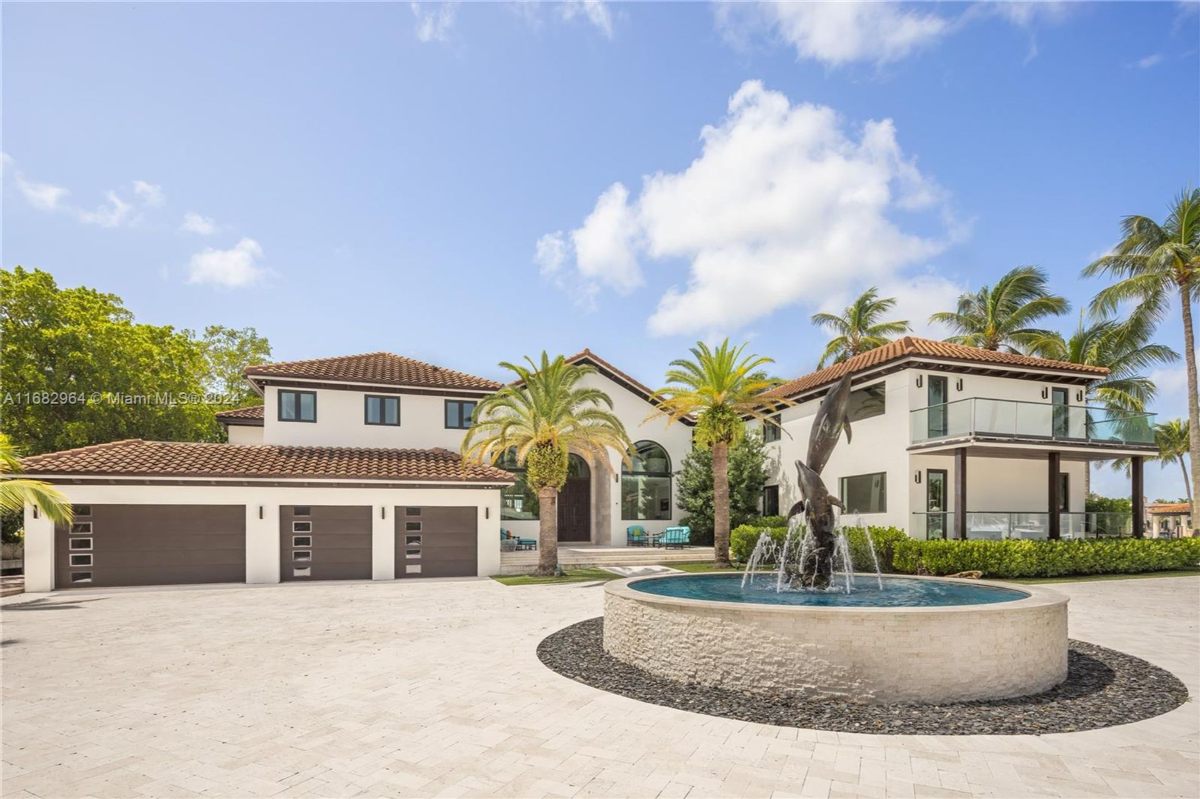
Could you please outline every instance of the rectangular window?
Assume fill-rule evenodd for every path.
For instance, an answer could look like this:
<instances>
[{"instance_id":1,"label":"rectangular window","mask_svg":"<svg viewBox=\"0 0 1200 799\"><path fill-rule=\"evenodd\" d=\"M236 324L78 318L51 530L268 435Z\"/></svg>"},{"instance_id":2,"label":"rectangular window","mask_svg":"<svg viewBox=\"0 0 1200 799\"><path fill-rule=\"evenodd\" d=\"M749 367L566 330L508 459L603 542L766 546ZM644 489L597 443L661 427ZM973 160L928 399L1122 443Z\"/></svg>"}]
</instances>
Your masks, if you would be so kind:
<instances>
[{"instance_id":1,"label":"rectangular window","mask_svg":"<svg viewBox=\"0 0 1200 799\"><path fill-rule=\"evenodd\" d=\"M92 532L92 522L75 522L71 524L70 534L79 534L90 535Z\"/></svg>"},{"instance_id":2,"label":"rectangular window","mask_svg":"<svg viewBox=\"0 0 1200 799\"><path fill-rule=\"evenodd\" d=\"M292 525L293 527L293 533L310 533L312 530L312 521L293 521Z\"/></svg>"},{"instance_id":3,"label":"rectangular window","mask_svg":"<svg viewBox=\"0 0 1200 799\"><path fill-rule=\"evenodd\" d=\"M292 542L292 546L299 548L310 548L312 545L312 536L293 536Z\"/></svg>"},{"instance_id":4,"label":"rectangular window","mask_svg":"<svg viewBox=\"0 0 1200 799\"><path fill-rule=\"evenodd\" d=\"M71 572L71 581L73 584L88 583L92 582L92 572Z\"/></svg>"},{"instance_id":5,"label":"rectangular window","mask_svg":"<svg viewBox=\"0 0 1200 799\"><path fill-rule=\"evenodd\" d=\"M365 424L370 425L400 426L400 398L395 396L386 396L366 395L365 400Z\"/></svg>"},{"instance_id":6,"label":"rectangular window","mask_svg":"<svg viewBox=\"0 0 1200 799\"><path fill-rule=\"evenodd\" d=\"M92 506L88 505L73 505L73 517L90 517L92 514Z\"/></svg>"},{"instance_id":7,"label":"rectangular window","mask_svg":"<svg viewBox=\"0 0 1200 799\"><path fill-rule=\"evenodd\" d=\"M292 553L294 562L310 562L312 558L310 550L297 550Z\"/></svg>"},{"instance_id":8,"label":"rectangular window","mask_svg":"<svg viewBox=\"0 0 1200 799\"><path fill-rule=\"evenodd\" d=\"M779 516L779 485L765 486L763 490L762 511L763 516Z\"/></svg>"},{"instance_id":9,"label":"rectangular window","mask_svg":"<svg viewBox=\"0 0 1200 799\"><path fill-rule=\"evenodd\" d=\"M671 476L635 474L622 474L621 481L622 505L622 520L635 521L662 521L671 519Z\"/></svg>"},{"instance_id":10,"label":"rectangular window","mask_svg":"<svg viewBox=\"0 0 1200 799\"><path fill-rule=\"evenodd\" d=\"M311 516L311 506L295 506L293 509L293 515L296 516L305 516L303 517Z\"/></svg>"},{"instance_id":11,"label":"rectangular window","mask_svg":"<svg viewBox=\"0 0 1200 799\"><path fill-rule=\"evenodd\" d=\"M840 498L845 507L844 513L857 513L866 514L887 512L886 483L886 472L861 475L840 478Z\"/></svg>"},{"instance_id":12,"label":"rectangular window","mask_svg":"<svg viewBox=\"0 0 1200 799\"><path fill-rule=\"evenodd\" d=\"M777 414L770 417L768 421L763 421L763 441L767 443L779 441L782 433L781 426L781 415Z\"/></svg>"},{"instance_id":13,"label":"rectangular window","mask_svg":"<svg viewBox=\"0 0 1200 799\"><path fill-rule=\"evenodd\" d=\"M70 566L75 567L88 567L92 566L92 554L70 554Z\"/></svg>"},{"instance_id":14,"label":"rectangular window","mask_svg":"<svg viewBox=\"0 0 1200 799\"><path fill-rule=\"evenodd\" d=\"M316 422L316 409L317 397L316 392L308 391L282 390L278 391L278 420L292 422Z\"/></svg>"},{"instance_id":15,"label":"rectangular window","mask_svg":"<svg viewBox=\"0 0 1200 799\"><path fill-rule=\"evenodd\" d=\"M472 423L472 419L476 406L476 401L445 400L445 428L450 429L469 429Z\"/></svg>"},{"instance_id":16,"label":"rectangular window","mask_svg":"<svg viewBox=\"0 0 1200 799\"><path fill-rule=\"evenodd\" d=\"M884 414L886 409L886 397L885 382L880 382L851 392L849 396L848 411L848 418L852 422L870 418Z\"/></svg>"},{"instance_id":17,"label":"rectangular window","mask_svg":"<svg viewBox=\"0 0 1200 799\"><path fill-rule=\"evenodd\" d=\"M422 516L422 509L419 507L405 507L405 516Z\"/></svg>"},{"instance_id":18,"label":"rectangular window","mask_svg":"<svg viewBox=\"0 0 1200 799\"><path fill-rule=\"evenodd\" d=\"M293 577L311 577L311 567L304 567L302 568L293 568Z\"/></svg>"},{"instance_id":19,"label":"rectangular window","mask_svg":"<svg viewBox=\"0 0 1200 799\"><path fill-rule=\"evenodd\" d=\"M1070 475L1067 473L1059 473L1059 512L1069 512L1069 494L1070 484L1069 479Z\"/></svg>"},{"instance_id":20,"label":"rectangular window","mask_svg":"<svg viewBox=\"0 0 1200 799\"><path fill-rule=\"evenodd\" d=\"M405 522L405 532L420 532L422 529L422 522L418 521L409 521Z\"/></svg>"},{"instance_id":21,"label":"rectangular window","mask_svg":"<svg viewBox=\"0 0 1200 799\"><path fill-rule=\"evenodd\" d=\"M421 546L421 536L417 535L407 535L405 541L405 546Z\"/></svg>"},{"instance_id":22,"label":"rectangular window","mask_svg":"<svg viewBox=\"0 0 1200 799\"><path fill-rule=\"evenodd\" d=\"M69 550L80 550L87 551L92 549L92 538L73 538L69 540Z\"/></svg>"},{"instance_id":23,"label":"rectangular window","mask_svg":"<svg viewBox=\"0 0 1200 799\"><path fill-rule=\"evenodd\" d=\"M421 549L406 549L406 559L420 559L421 555Z\"/></svg>"},{"instance_id":24,"label":"rectangular window","mask_svg":"<svg viewBox=\"0 0 1200 799\"><path fill-rule=\"evenodd\" d=\"M405 572L408 574L417 574L421 573L421 565L410 565L406 565Z\"/></svg>"}]
</instances>

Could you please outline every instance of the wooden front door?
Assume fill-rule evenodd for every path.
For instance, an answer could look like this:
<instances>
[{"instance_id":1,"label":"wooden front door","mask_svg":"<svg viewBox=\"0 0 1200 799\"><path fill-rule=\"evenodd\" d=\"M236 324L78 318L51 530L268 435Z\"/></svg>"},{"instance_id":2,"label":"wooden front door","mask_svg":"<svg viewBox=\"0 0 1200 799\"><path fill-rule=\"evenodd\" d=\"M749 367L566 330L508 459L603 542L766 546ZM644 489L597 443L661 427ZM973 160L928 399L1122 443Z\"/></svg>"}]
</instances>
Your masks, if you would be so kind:
<instances>
[{"instance_id":1,"label":"wooden front door","mask_svg":"<svg viewBox=\"0 0 1200 799\"><path fill-rule=\"evenodd\" d=\"M558 541L563 542L587 542L591 540L590 522L591 508L591 479L590 470L585 462L577 455L571 454L567 481L560 491L558 499Z\"/></svg>"}]
</instances>

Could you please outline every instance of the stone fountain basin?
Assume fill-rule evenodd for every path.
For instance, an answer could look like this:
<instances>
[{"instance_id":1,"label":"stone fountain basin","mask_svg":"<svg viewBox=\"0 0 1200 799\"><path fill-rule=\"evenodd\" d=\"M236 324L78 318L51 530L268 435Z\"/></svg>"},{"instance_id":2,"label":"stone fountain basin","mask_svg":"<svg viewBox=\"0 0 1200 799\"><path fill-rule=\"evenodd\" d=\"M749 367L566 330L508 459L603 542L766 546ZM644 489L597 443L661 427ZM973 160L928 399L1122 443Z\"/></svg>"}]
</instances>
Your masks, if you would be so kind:
<instances>
[{"instance_id":1,"label":"stone fountain basin","mask_svg":"<svg viewBox=\"0 0 1200 799\"><path fill-rule=\"evenodd\" d=\"M667 580L701 576L691 574L615 581L605 585L604 648L613 657L651 673L674 680L775 697L780 693L874 703L937 704L1032 695L1046 691L1065 680L1068 668L1067 597L1049 589L987 581L969 581L973 584L1019 591L1025 597L1000 603L930 607L850 607L737 603L653 595L630 587L644 579ZM940 578L904 578L959 583Z\"/></svg>"}]
</instances>

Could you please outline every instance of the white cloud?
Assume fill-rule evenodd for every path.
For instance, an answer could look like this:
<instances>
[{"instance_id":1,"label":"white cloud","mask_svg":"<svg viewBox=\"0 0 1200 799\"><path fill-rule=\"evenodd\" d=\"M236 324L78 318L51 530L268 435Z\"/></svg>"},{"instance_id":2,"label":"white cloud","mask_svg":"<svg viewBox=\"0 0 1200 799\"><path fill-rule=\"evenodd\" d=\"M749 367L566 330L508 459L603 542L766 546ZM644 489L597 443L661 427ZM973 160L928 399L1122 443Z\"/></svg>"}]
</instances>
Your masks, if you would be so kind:
<instances>
[{"instance_id":1,"label":"white cloud","mask_svg":"<svg viewBox=\"0 0 1200 799\"><path fill-rule=\"evenodd\" d=\"M938 40L950 30L951 22L940 15L922 10L908 10L893 4L827 2L823 3L721 3L716 9L718 29L732 42L741 43L756 35L766 34L794 48L799 58L814 59L833 66L859 61L885 63L898 60Z\"/></svg>"},{"instance_id":2,"label":"white cloud","mask_svg":"<svg viewBox=\"0 0 1200 799\"><path fill-rule=\"evenodd\" d=\"M416 37L423 42L446 42L456 19L457 9L457 3L443 3L435 4L414 2L409 5L417 21L416 28Z\"/></svg>"},{"instance_id":3,"label":"white cloud","mask_svg":"<svg viewBox=\"0 0 1200 799\"><path fill-rule=\"evenodd\" d=\"M0 151L0 168L6 171L15 163L14 159L10 155L5 152Z\"/></svg>"},{"instance_id":4,"label":"white cloud","mask_svg":"<svg viewBox=\"0 0 1200 799\"><path fill-rule=\"evenodd\" d=\"M138 180L134 180L133 185L134 193L142 202L148 206L154 207L161 206L165 200L165 196L161 186L144 181Z\"/></svg>"},{"instance_id":5,"label":"white cloud","mask_svg":"<svg viewBox=\"0 0 1200 799\"><path fill-rule=\"evenodd\" d=\"M184 216L183 222L180 227L181 231L200 234L201 235L210 235L217 230L217 226L213 219L192 211L187 211Z\"/></svg>"},{"instance_id":6,"label":"white cloud","mask_svg":"<svg viewBox=\"0 0 1200 799\"><path fill-rule=\"evenodd\" d=\"M613 35L613 22L608 6L600 0L573 0L559 4L558 8L563 19L569 21L579 17L584 17L607 38L611 39Z\"/></svg>"},{"instance_id":7,"label":"white cloud","mask_svg":"<svg viewBox=\"0 0 1200 799\"><path fill-rule=\"evenodd\" d=\"M942 326L930 323L929 318L934 312L953 311L956 307L959 296L969 290L968 287L931 272L885 281L880 287L880 296L896 298L897 302L893 318L909 320L913 335L926 338L943 339L952 333Z\"/></svg>"},{"instance_id":8,"label":"white cloud","mask_svg":"<svg viewBox=\"0 0 1200 799\"><path fill-rule=\"evenodd\" d=\"M26 180L22 175L18 174L15 179L18 188L31 206L38 210L45 211L54 211L59 209L69 192L66 188L49 184L39 183Z\"/></svg>"},{"instance_id":9,"label":"white cloud","mask_svg":"<svg viewBox=\"0 0 1200 799\"><path fill-rule=\"evenodd\" d=\"M567 244L561 230L543 235L537 240L534 260L543 276L549 276L557 273L567 257Z\"/></svg>"},{"instance_id":10,"label":"white cloud","mask_svg":"<svg viewBox=\"0 0 1200 799\"><path fill-rule=\"evenodd\" d=\"M1141 69L1148 69L1158 65L1163 61L1163 55L1156 53L1147 56L1131 63L1127 65L1132 68Z\"/></svg>"},{"instance_id":11,"label":"white cloud","mask_svg":"<svg viewBox=\"0 0 1200 799\"><path fill-rule=\"evenodd\" d=\"M238 288L250 286L260 281L266 276L267 270L257 262L263 257L263 250L257 242L249 238L243 238L232 248L225 250L209 248L192 256L188 266L188 282L195 284L209 284L229 288Z\"/></svg>"},{"instance_id":12,"label":"white cloud","mask_svg":"<svg viewBox=\"0 0 1200 799\"><path fill-rule=\"evenodd\" d=\"M648 325L653 334L703 333L739 327L790 304L820 305L818 299L863 285L882 284L947 247L957 230L936 238L906 233L890 217L896 215L930 217L938 229L949 228L945 192L901 152L891 120L872 121L852 130L832 108L808 104L792 105L786 96L749 80L730 99L727 117L701 131L702 153L684 171L645 176L640 196L632 200L625 186L616 182L600 196L592 213L571 235L578 274L585 283L627 292L643 282L639 259L690 262L688 284L667 289Z\"/></svg>"},{"instance_id":13,"label":"white cloud","mask_svg":"<svg viewBox=\"0 0 1200 799\"><path fill-rule=\"evenodd\" d=\"M134 215L134 207L129 203L121 199L115 192L110 190L105 193L106 201L93 211L77 209L76 212L80 220L86 223L98 225L102 227L117 227L126 222L135 223L139 217Z\"/></svg>"}]
</instances>

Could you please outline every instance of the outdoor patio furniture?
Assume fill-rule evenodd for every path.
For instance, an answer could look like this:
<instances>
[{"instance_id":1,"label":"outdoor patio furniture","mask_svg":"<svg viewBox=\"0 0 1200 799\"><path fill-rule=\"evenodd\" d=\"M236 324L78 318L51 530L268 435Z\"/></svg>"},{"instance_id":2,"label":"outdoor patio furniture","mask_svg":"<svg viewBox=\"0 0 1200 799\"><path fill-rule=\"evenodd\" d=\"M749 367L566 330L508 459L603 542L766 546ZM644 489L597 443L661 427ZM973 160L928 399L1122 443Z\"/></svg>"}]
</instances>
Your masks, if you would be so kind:
<instances>
[{"instance_id":1,"label":"outdoor patio furniture","mask_svg":"<svg viewBox=\"0 0 1200 799\"><path fill-rule=\"evenodd\" d=\"M679 548L686 546L690 546L690 528L686 526L666 527L659 540L659 544L664 548L674 547Z\"/></svg>"},{"instance_id":2,"label":"outdoor patio furniture","mask_svg":"<svg viewBox=\"0 0 1200 799\"><path fill-rule=\"evenodd\" d=\"M517 550L537 550L538 539L530 538L523 538L512 535L509 531L501 528L502 551L507 551L503 548L505 540L515 542L514 548Z\"/></svg>"},{"instance_id":3,"label":"outdoor patio furniture","mask_svg":"<svg viewBox=\"0 0 1200 799\"><path fill-rule=\"evenodd\" d=\"M644 527L637 525L627 527L627 546L647 546L650 542L650 537Z\"/></svg>"}]
</instances>

